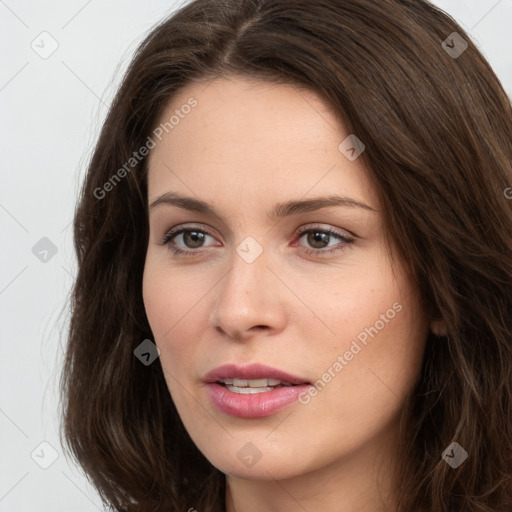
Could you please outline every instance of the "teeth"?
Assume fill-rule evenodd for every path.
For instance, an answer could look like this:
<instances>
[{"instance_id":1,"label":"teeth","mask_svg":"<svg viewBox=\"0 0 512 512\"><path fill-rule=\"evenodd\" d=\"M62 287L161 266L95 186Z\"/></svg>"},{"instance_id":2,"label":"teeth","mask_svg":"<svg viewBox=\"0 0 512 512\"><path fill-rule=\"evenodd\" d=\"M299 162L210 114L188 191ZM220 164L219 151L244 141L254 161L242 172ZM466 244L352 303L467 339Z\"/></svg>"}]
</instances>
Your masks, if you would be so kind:
<instances>
[{"instance_id":1,"label":"teeth","mask_svg":"<svg viewBox=\"0 0 512 512\"><path fill-rule=\"evenodd\" d=\"M285 387L293 385L291 383L283 382L277 379L266 378L258 379L239 379L235 378L233 379L221 379L220 382L222 382L228 386L231 385L240 388L264 388L272 386L278 386L280 385Z\"/></svg>"},{"instance_id":2,"label":"teeth","mask_svg":"<svg viewBox=\"0 0 512 512\"><path fill-rule=\"evenodd\" d=\"M268 379L264 378L262 379L247 380L248 386L251 388L256 388L267 387L268 384L269 386Z\"/></svg>"},{"instance_id":3,"label":"teeth","mask_svg":"<svg viewBox=\"0 0 512 512\"><path fill-rule=\"evenodd\" d=\"M254 394L266 392L270 391L274 389L273 387L260 387L256 388L250 387L242 387L230 386L226 386L226 388L230 391L241 394Z\"/></svg>"}]
</instances>

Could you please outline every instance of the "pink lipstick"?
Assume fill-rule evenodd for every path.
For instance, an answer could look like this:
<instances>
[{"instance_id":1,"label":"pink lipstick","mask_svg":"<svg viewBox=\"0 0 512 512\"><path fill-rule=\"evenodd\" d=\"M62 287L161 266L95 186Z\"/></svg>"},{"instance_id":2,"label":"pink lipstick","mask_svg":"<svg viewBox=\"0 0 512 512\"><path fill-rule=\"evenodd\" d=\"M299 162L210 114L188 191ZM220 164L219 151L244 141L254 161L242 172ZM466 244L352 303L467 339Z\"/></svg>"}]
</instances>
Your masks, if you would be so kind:
<instances>
[{"instance_id":1,"label":"pink lipstick","mask_svg":"<svg viewBox=\"0 0 512 512\"><path fill-rule=\"evenodd\" d=\"M233 416L245 418L254 418L268 416L277 412L297 400L300 394L307 391L311 384L307 379L292 375L281 370L260 364L253 364L246 366L240 366L232 364L228 364L219 367L208 373L203 379L213 404L223 413Z\"/></svg>"}]
</instances>

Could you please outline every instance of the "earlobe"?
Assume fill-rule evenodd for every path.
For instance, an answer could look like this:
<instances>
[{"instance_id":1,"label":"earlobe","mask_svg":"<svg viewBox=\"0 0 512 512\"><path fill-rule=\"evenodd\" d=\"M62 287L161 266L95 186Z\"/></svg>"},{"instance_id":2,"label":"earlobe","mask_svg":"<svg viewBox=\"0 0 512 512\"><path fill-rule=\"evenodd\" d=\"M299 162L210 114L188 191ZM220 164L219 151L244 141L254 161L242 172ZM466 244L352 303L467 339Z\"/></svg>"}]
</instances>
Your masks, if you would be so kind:
<instances>
[{"instance_id":1,"label":"earlobe","mask_svg":"<svg viewBox=\"0 0 512 512\"><path fill-rule=\"evenodd\" d=\"M446 324L444 320L438 320L432 320L430 323L430 330L438 337L447 335L447 329Z\"/></svg>"}]
</instances>

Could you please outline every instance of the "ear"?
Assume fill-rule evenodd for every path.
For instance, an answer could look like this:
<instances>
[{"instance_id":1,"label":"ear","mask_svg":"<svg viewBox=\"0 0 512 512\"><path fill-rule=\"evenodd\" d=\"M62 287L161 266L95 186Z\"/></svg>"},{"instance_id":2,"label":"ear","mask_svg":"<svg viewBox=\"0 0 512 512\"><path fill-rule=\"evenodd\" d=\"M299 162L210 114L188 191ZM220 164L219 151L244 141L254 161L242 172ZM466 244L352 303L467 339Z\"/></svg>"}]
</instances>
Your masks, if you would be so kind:
<instances>
[{"instance_id":1,"label":"ear","mask_svg":"<svg viewBox=\"0 0 512 512\"><path fill-rule=\"evenodd\" d=\"M430 329L435 335L439 337L448 335L447 334L447 329L446 324L444 320L436 319L437 320L432 320L430 323Z\"/></svg>"}]
</instances>

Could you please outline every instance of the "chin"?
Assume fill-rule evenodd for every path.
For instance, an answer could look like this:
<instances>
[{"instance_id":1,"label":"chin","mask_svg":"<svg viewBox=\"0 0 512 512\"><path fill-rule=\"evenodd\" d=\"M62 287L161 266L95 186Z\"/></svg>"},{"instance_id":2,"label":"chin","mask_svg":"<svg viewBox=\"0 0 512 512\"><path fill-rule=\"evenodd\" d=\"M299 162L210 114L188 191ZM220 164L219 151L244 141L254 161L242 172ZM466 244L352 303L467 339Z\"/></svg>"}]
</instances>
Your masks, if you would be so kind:
<instances>
[{"instance_id":1,"label":"chin","mask_svg":"<svg viewBox=\"0 0 512 512\"><path fill-rule=\"evenodd\" d=\"M209 458L210 463L227 476L248 480L260 480L264 481L277 480L283 480L295 477L301 475L301 469L297 465L297 456L276 455L274 458L262 455L260 459L251 464L249 461L244 462L242 454L242 461L236 453L241 449L237 449L233 455L226 457L227 453L219 454Z\"/></svg>"}]
</instances>

